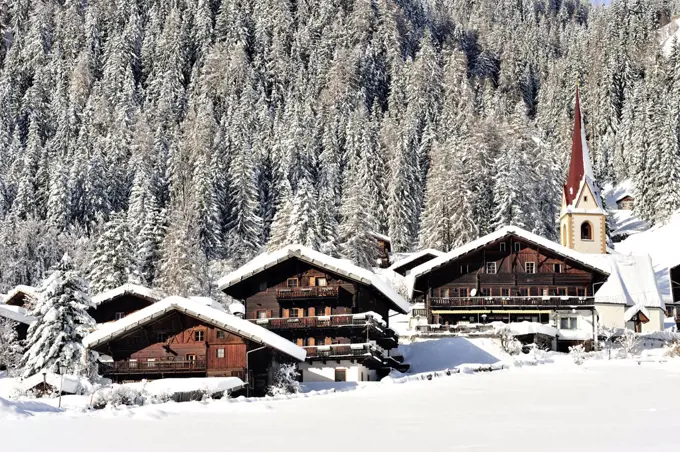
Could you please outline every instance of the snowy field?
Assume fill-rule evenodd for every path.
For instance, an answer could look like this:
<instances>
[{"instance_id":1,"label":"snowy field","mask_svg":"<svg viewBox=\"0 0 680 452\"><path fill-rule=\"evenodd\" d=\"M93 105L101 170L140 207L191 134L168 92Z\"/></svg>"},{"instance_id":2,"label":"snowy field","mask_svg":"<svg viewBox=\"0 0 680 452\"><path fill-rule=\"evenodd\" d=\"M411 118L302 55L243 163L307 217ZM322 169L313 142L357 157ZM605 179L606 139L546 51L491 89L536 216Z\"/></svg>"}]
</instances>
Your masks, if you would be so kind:
<instances>
[{"instance_id":1,"label":"snowy field","mask_svg":"<svg viewBox=\"0 0 680 452\"><path fill-rule=\"evenodd\" d=\"M399 451L428 450L463 451L677 451L675 434L680 406L680 360L637 363L631 360L589 360L582 366L573 365L568 356L559 356L551 363L534 366L523 366L490 373L460 374L399 384L365 383L350 391L310 393L279 400L189 402L87 412L74 408L61 412L40 412L54 403L33 402L23 408L0 405L0 450L9 452L46 450L55 451L182 451L206 448L223 451L315 451L380 450ZM468 350L470 358L476 345L488 363L497 362L488 343L465 344L472 341L451 339L436 342L435 351ZM436 363L426 359L429 367L437 367ZM449 366L445 358L439 364Z\"/></svg>"}]
</instances>

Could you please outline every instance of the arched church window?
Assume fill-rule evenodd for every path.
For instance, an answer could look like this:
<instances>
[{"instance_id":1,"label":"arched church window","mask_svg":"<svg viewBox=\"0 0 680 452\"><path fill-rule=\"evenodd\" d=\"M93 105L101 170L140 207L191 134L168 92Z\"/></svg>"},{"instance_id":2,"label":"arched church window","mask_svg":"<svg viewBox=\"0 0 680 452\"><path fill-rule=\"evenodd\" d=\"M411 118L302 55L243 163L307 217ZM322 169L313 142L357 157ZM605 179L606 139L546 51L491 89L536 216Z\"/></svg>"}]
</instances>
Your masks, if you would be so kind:
<instances>
[{"instance_id":1,"label":"arched church window","mask_svg":"<svg viewBox=\"0 0 680 452\"><path fill-rule=\"evenodd\" d=\"M581 239L584 240L593 240L593 236L592 225L588 222L583 222L581 226Z\"/></svg>"}]
</instances>

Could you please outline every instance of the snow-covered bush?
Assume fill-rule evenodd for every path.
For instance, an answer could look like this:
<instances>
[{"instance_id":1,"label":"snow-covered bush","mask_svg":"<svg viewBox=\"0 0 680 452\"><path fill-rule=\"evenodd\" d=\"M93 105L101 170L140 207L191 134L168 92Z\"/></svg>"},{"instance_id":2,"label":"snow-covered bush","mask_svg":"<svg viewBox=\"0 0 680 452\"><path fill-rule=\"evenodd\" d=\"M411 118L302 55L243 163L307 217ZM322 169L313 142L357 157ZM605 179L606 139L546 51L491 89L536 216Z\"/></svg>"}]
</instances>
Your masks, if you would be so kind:
<instances>
[{"instance_id":1,"label":"snow-covered bush","mask_svg":"<svg viewBox=\"0 0 680 452\"><path fill-rule=\"evenodd\" d=\"M268 394L272 396L290 394L294 394L300 392L300 385L297 379L297 367L293 364L280 364L275 375L273 384L268 389Z\"/></svg>"},{"instance_id":2,"label":"snow-covered bush","mask_svg":"<svg viewBox=\"0 0 680 452\"><path fill-rule=\"evenodd\" d=\"M584 344L580 344L569 347L569 354L572 358L575 364L580 365L584 363L586 354Z\"/></svg>"},{"instance_id":3,"label":"snow-covered bush","mask_svg":"<svg viewBox=\"0 0 680 452\"><path fill-rule=\"evenodd\" d=\"M625 352L627 357L630 357L637 346L640 340L639 335L632 330L626 329L617 339L617 341L621 346Z\"/></svg>"},{"instance_id":4,"label":"snow-covered bush","mask_svg":"<svg viewBox=\"0 0 680 452\"><path fill-rule=\"evenodd\" d=\"M16 328L18 323L12 320L4 318L0 318L0 370L6 370L7 376L11 377L19 374L20 365L23 349L21 342L19 340Z\"/></svg>"},{"instance_id":5,"label":"snow-covered bush","mask_svg":"<svg viewBox=\"0 0 680 452\"><path fill-rule=\"evenodd\" d=\"M100 409L106 406L111 406L115 407L124 405L129 406L143 405L145 401L142 390L125 385L115 385L110 388L102 389L94 393L93 397L92 406L96 409Z\"/></svg>"},{"instance_id":6,"label":"snow-covered bush","mask_svg":"<svg viewBox=\"0 0 680 452\"><path fill-rule=\"evenodd\" d=\"M511 355L518 355L522 350L522 344L516 339L509 326L510 325L505 325L495 330L500 340L502 350Z\"/></svg>"},{"instance_id":7,"label":"snow-covered bush","mask_svg":"<svg viewBox=\"0 0 680 452\"><path fill-rule=\"evenodd\" d=\"M664 348L664 356L671 357L675 358L680 357L680 341L676 341L666 345Z\"/></svg>"}]
</instances>

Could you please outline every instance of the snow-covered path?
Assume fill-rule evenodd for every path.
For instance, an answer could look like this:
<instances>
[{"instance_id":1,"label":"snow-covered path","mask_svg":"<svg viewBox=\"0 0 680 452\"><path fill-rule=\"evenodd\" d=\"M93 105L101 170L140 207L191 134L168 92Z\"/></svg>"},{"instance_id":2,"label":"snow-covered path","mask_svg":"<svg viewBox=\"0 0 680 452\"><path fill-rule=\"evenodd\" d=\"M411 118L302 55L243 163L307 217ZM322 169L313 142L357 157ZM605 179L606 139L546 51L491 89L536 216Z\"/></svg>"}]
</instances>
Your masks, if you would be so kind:
<instances>
[{"instance_id":1,"label":"snow-covered path","mask_svg":"<svg viewBox=\"0 0 680 452\"><path fill-rule=\"evenodd\" d=\"M354 391L299 399L245 403L217 401L209 403L168 404L114 412L42 414L17 420L0 419L0 445L3 452L49 450L53 452L162 450L166 452L209 449L224 451L367 451L371 450L410 451L416 450L478 451L671 451L677 448L674 431L679 427L680 397L680 365L676 363L636 365L630 362L592 362L583 367L552 364L484 374L464 375L394 385L378 384Z\"/></svg>"}]
</instances>

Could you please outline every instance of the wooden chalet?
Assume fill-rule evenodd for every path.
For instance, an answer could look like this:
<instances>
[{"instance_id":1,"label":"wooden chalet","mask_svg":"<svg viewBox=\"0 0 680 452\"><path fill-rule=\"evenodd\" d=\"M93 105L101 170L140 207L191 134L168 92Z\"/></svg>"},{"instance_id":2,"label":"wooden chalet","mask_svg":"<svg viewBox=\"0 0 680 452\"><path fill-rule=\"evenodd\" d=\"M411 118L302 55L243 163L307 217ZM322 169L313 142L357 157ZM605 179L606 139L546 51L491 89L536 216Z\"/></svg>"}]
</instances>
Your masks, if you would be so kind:
<instances>
[{"instance_id":1,"label":"wooden chalet","mask_svg":"<svg viewBox=\"0 0 680 452\"><path fill-rule=\"evenodd\" d=\"M667 316L675 317L678 328L680 328L680 265L678 265L669 269L670 283L672 304L669 304L669 308L667 314Z\"/></svg>"},{"instance_id":2,"label":"wooden chalet","mask_svg":"<svg viewBox=\"0 0 680 452\"><path fill-rule=\"evenodd\" d=\"M306 355L303 349L275 334L252 323L197 301L180 297L169 297L131 314L119 320L102 326L83 340L84 345L102 355L99 365L100 374L116 381L122 381L171 377L237 377L247 382L255 395L264 393L271 382L273 367L276 363L304 360Z\"/></svg>"},{"instance_id":3,"label":"wooden chalet","mask_svg":"<svg viewBox=\"0 0 680 452\"><path fill-rule=\"evenodd\" d=\"M220 290L243 302L247 319L296 343L307 351L307 362L318 362L319 369L332 360L339 366L346 361L351 365L359 364L366 367L364 377L386 373L392 368L407 369L400 359L391 356L389 352L398 346L398 336L389 326L389 310L406 313L409 304L376 274L345 261L338 260L299 245L291 245L275 252L264 254L219 281ZM331 378L342 381L351 377L341 372ZM302 380L316 377L303 372Z\"/></svg>"},{"instance_id":4,"label":"wooden chalet","mask_svg":"<svg viewBox=\"0 0 680 452\"><path fill-rule=\"evenodd\" d=\"M414 268L445 254L443 252L433 249L425 249L408 255L398 260L388 268L389 269L403 276L404 276Z\"/></svg>"},{"instance_id":5,"label":"wooden chalet","mask_svg":"<svg viewBox=\"0 0 680 452\"><path fill-rule=\"evenodd\" d=\"M0 318L5 318L17 322L16 328L17 334L19 340L24 340L27 335L27 331L31 323L35 322L35 318L31 317L28 313L33 306L37 290L34 287L21 285L16 287L5 296L0 303Z\"/></svg>"},{"instance_id":6,"label":"wooden chalet","mask_svg":"<svg viewBox=\"0 0 680 452\"><path fill-rule=\"evenodd\" d=\"M595 316L594 292L608 278L608 271L598 263L577 252L515 227L507 227L413 269L407 278L414 300L424 302L431 324L487 323L492 321L553 323L557 311L589 311ZM565 329L571 328L568 320L560 325Z\"/></svg>"},{"instance_id":7,"label":"wooden chalet","mask_svg":"<svg viewBox=\"0 0 680 452\"><path fill-rule=\"evenodd\" d=\"M37 289L31 286L19 285L10 291L3 299L3 304L10 306L15 306L27 309L32 308L36 295Z\"/></svg>"},{"instance_id":8,"label":"wooden chalet","mask_svg":"<svg viewBox=\"0 0 680 452\"><path fill-rule=\"evenodd\" d=\"M162 298L160 294L146 287L133 284L126 284L116 288L97 295L92 298L92 306L88 311L98 324L119 320L132 313L147 307L158 301Z\"/></svg>"},{"instance_id":9,"label":"wooden chalet","mask_svg":"<svg viewBox=\"0 0 680 452\"><path fill-rule=\"evenodd\" d=\"M391 238L385 235L375 232L369 233L373 236L376 241L378 249L378 264L380 268L388 268L390 265L390 256L392 251L391 244Z\"/></svg>"}]
</instances>

